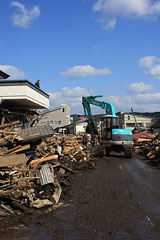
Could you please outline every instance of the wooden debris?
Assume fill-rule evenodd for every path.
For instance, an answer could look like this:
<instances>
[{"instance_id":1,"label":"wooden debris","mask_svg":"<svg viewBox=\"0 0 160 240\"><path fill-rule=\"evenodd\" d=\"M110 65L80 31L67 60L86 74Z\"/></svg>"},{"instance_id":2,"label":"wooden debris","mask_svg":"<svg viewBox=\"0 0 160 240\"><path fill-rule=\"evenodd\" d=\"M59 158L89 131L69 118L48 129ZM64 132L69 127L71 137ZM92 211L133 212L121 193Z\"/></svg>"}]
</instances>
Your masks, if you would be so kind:
<instances>
[{"instance_id":1,"label":"wooden debris","mask_svg":"<svg viewBox=\"0 0 160 240\"><path fill-rule=\"evenodd\" d=\"M29 150L30 148L30 144L26 144L28 145L21 146L20 148L16 149L13 151L12 150L12 155L14 153L18 153L22 152L26 150Z\"/></svg>"},{"instance_id":2,"label":"wooden debris","mask_svg":"<svg viewBox=\"0 0 160 240\"><path fill-rule=\"evenodd\" d=\"M28 164L32 165L35 164L40 163L51 160L58 160L58 155L54 155L46 157L33 160Z\"/></svg>"},{"instance_id":3,"label":"wooden debris","mask_svg":"<svg viewBox=\"0 0 160 240\"><path fill-rule=\"evenodd\" d=\"M27 131L22 134L21 131L14 131L14 126L20 122L15 122L7 124L0 125L0 145L1 143L0 152L0 203L6 206L0 214L3 216L15 214L14 208L24 214L26 215L29 207L38 208L43 208L45 212L49 212L48 208L50 207L50 211L63 204L59 202L61 200L61 196L71 184L73 173L85 166L91 166L90 161L92 160L90 135L88 135L88 144L83 147L82 140L83 134L62 136L53 135L48 137L44 137L33 131ZM10 203L11 207L6 204ZM40 143L37 141L41 139Z\"/></svg>"},{"instance_id":4,"label":"wooden debris","mask_svg":"<svg viewBox=\"0 0 160 240\"><path fill-rule=\"evenodd\" d=\"M4 128L13 126L21 124L21 122L19 121L15 121L13 122L1 125L0 124L0 128Z\"/></svg>"},{"instance_id":5,"label":"wooden debris","mask_svg":"<svg viewBox=\"0 0 160 240\"><path fill-rule=\"evenodd\" d=\"M0 159L0 167L15 166L23 164L27 164L26 163L28 159L25 154L12 154L14 155L1 156Z\"/></svg>"},{"instance_id":6,"label":"wooden debris","mask_svg":"<svg viewBox=\"0 0 160 240\"><path fill-rule=\"evenodd\" d=\"M145 156L147 160L151 160L153 164L153 162L157 165L160 160L160 138L159 134L157 135L155 135L145 132L145 134L142 132L141 136L139 133L139 138L135 138L134 141L134 147L135 153L141 154Z\"/></svg>"}]
</instances>

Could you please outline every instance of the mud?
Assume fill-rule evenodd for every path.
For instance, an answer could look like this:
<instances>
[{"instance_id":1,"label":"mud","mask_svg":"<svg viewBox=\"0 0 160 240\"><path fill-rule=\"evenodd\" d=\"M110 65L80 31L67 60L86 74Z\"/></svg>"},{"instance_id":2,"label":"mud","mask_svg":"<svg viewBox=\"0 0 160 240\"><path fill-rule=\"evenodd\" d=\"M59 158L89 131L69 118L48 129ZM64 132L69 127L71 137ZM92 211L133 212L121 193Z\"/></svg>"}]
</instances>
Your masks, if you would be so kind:
<instances>
[{"instance_id":1,"label":"mud","mask_svg":"<svg viewBox=\"0 0 160 240\"><path fill-rule=\"evenodd\" d=\"M63 198L64 205L55 211L45 215L41 212L31 213L24 217L13 217L10 219L1 218L0 239L5 240L13 239L40 240L60 239L65 240L110 240L115 239L141 240L160 239L160 181L160 171L152 166L147 165L144 161L135 155L132 159L127 159L122 156L117 157L113 156L109 158L97 159L97 168L93 170L80 172L74 176L74 181L71 188Z\"/></svg>"}]
</instances>

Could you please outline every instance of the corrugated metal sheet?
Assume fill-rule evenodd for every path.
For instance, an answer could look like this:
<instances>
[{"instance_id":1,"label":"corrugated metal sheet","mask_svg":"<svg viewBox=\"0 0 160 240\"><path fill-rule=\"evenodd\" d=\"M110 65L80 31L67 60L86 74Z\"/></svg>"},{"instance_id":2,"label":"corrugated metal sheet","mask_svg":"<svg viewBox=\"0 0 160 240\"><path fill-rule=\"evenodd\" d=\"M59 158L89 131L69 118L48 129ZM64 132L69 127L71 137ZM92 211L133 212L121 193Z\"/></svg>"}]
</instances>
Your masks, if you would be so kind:
<instances>
[{"instance_id":1,"label":"corrugated metal sheet","mask_svg":"<svg viewBox=\"0 0 160 240\"><path fill-rule=\"evenodd\" d=\"M39 126L23 129L22 130L20 135L23 139L19 142L23 143L30 142L34 141L33 142L41 139L47 137L52 136L54 133L54 131L52 127L48 125L39 125ZM1 144L0 145L0 146L4 146L8 144L7 140L6 142L5 142Z\"/></svg>"},{"instance_id":2,"label":"corrugated metal sheet","mask_svg":"<svg viewBox=\"0 0 160 240\"><path fill-rule=\"evenodd\" d=\"M54 183L54 170L52 165L48 163L47 163L43 165L42 164L40 171L40 181L41 185L45 185L50 183Z\"/></svg>"},{"instance_id":3,"label":"corrugated metal sheet","mask_svg":"<svg viewBox=\"0 0 160 240\"><path fill-rule=\"evenodd\" d=\"M35 138L41 137L45 137L50 136L54 134L54 132L53 128L49 125L39 125L34 127L23 129L22 128L21 136L23 139L24 140Z\"/></svg>"}]
</instances>

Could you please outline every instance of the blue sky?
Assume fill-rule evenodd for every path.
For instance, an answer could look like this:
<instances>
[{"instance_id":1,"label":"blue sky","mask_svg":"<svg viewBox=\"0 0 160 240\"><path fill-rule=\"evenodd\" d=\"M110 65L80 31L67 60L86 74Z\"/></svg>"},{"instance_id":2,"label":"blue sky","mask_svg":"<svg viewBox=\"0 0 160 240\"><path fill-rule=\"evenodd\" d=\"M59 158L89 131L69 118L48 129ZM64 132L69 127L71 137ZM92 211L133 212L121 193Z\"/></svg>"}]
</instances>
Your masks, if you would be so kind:
<instances>
[{"instance_id":1,"label":"blue sky","mask_svg":"<svg viewBox=\"0 0 160 240\"><path fill-rule=\"evenodd\" d=\"M83 110L81 102L82 96L97 95L105 96L101 99L114 104L116 111L130 111L131 107L136 111L160 111L160 0L155 1L147 0L47 0L23 0L17 1L1 0L1 7L0 24L1 28L0 43L0 69L11 75L9 79L27 79L33 83L39 78L41 89L50 94L50 108L57 107L62 104L69 104L72 113L82 114ZM94 108L94 113L101 112L100 109Z\"/></svg>"}]
</instances>

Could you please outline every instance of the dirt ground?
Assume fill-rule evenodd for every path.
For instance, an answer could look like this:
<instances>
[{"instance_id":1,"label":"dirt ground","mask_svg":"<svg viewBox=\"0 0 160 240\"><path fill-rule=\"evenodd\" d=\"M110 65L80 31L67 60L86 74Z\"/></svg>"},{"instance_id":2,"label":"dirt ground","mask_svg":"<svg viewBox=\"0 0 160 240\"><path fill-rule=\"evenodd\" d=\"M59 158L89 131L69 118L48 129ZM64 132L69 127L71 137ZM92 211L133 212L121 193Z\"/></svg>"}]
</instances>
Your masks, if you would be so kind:
<instances>
[{"instance_id":1,"label":"dirt ground","mask_svg":"<svg viewBox=\"0 0 160 240\"><path fill-rule=\"evenodd\" d=\"M149 165L146 162L135 155L130 159L124 158L120 156L105 157L101 159L97 159L96 169L88 171L83 171L75 175L74 181L71 189L64 200L65 204L54 212L44 215L40 212L23 217L12 217L12 219L1 218L0 235L1 240L17 239L36 240L50 240L54 239L71 240L114 240L118 239L123 240L151 240L160 239L160 170Z\"/></svg>"}]
</instances>

